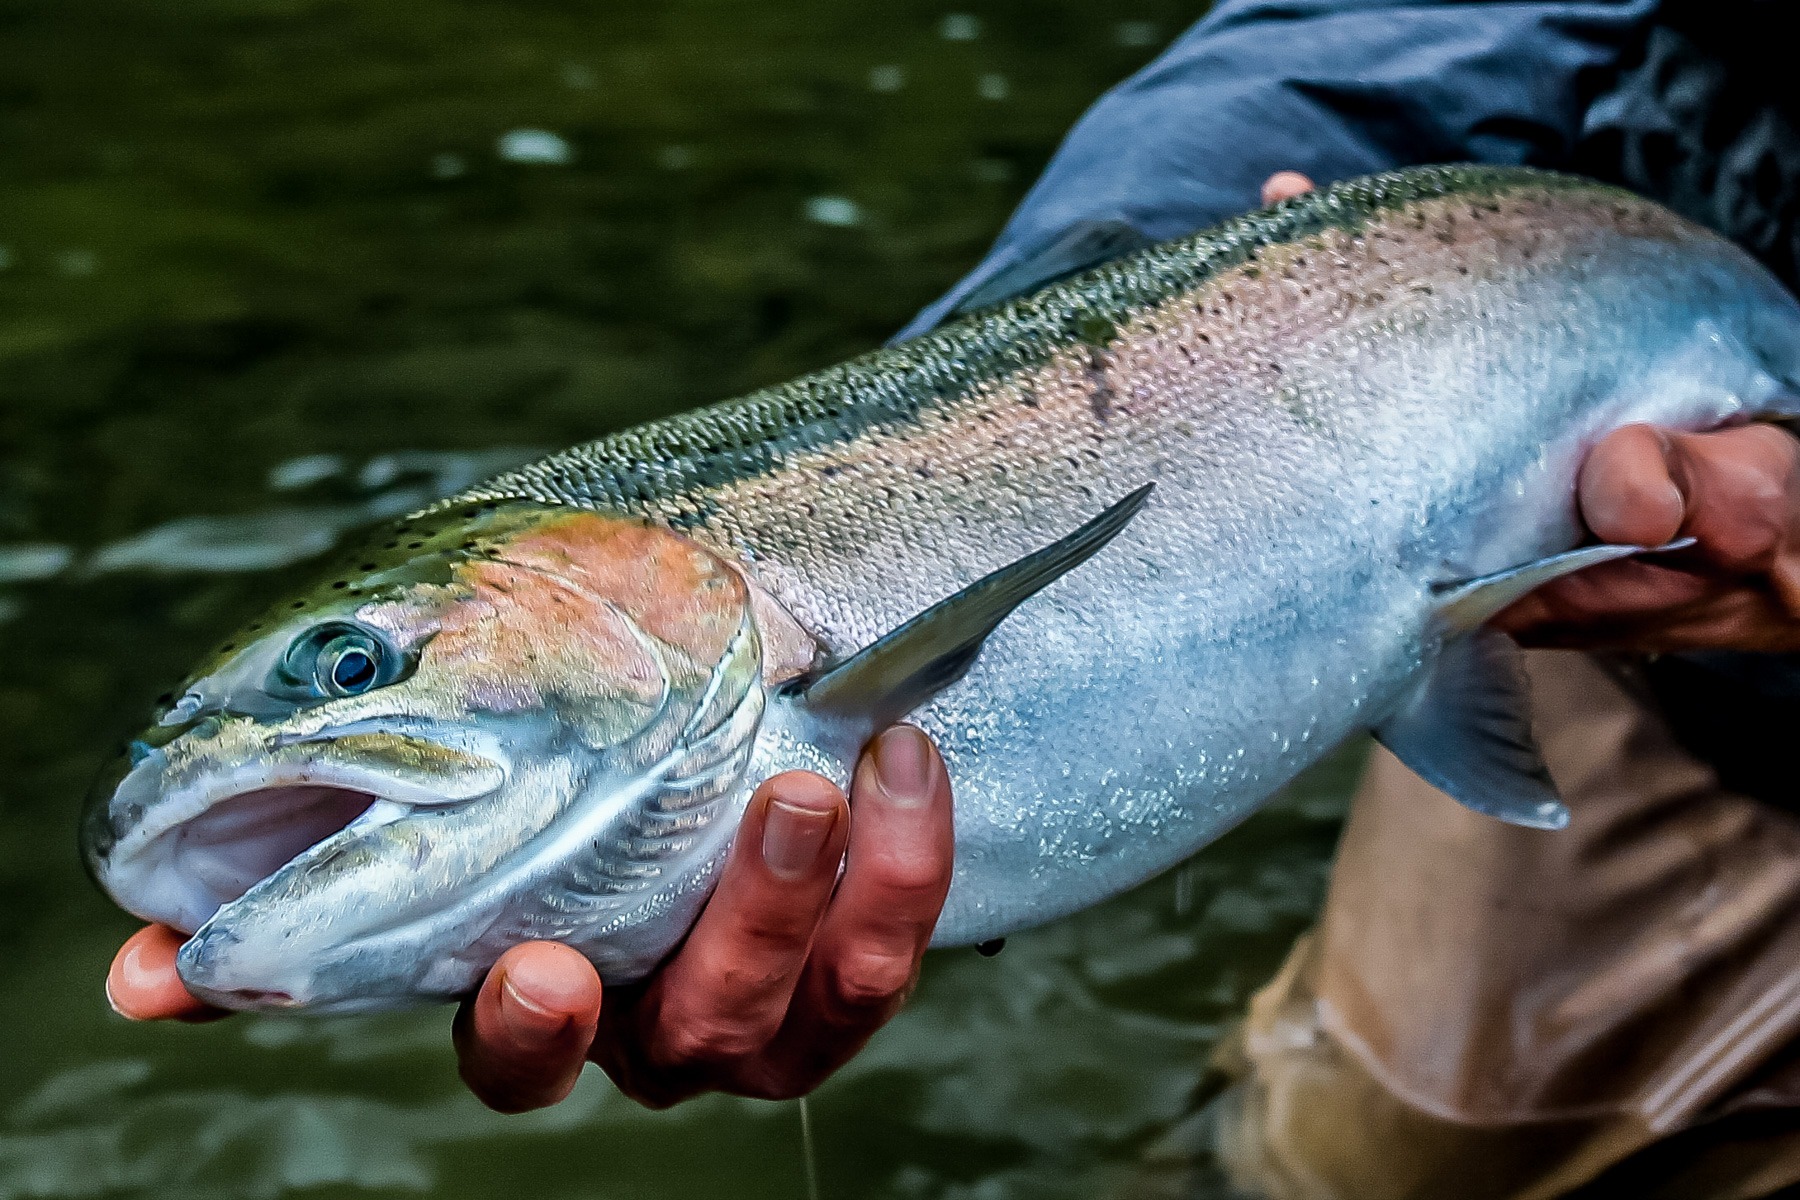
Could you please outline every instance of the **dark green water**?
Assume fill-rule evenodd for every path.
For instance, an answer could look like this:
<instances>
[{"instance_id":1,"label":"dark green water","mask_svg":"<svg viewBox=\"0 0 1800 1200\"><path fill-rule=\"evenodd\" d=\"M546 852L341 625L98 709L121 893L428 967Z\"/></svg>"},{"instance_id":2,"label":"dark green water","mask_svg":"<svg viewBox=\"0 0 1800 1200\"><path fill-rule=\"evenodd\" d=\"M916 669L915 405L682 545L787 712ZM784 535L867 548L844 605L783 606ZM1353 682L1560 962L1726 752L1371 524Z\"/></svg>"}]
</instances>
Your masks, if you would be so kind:
<instances>
[{"instance_id":1,"label":"dark green water","mask_svg":"<svg viewBox=\"0 0 1800 1200\"><path fill-rule=\"evenodd\" d=\"M1196 0L1047 0L866 6L816 0L639 4L463 0L0 0L0 728L0 1198L117 1196L802 1197L804 1180L796 1106L713 1098L654 1115L623 1101L596 1072L561 1109L518 1119L487 1114L455 1082L445 1012L324 1022L241 1018L207 1027L134 1027L109 1014L99 986L111 952L132 927L82 877L72 845L77 805L98 763L220 629L267 597L341 532L532 454L814 368L873 346L972 264L1080 109L1199 13ZM828 1197L1085 1197L1219 1189L1204 1160L1184 1159L1206 1053L1315 910L1348 776L1345 759L1185 868L1107 907L1013 941L999 958L937 954L913 1006L813 1102L822 1193Z\"/></svg>"}]
</instances>

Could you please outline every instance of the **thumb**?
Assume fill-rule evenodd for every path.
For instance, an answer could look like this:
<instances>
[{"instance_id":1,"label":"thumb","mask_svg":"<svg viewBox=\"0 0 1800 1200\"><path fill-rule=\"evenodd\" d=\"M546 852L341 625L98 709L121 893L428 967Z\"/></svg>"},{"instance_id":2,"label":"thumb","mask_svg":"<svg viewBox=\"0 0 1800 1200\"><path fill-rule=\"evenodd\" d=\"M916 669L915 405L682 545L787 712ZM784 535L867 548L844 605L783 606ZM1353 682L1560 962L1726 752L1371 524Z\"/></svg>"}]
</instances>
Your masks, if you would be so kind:
<instances>
[{"instance_id":1,"label":"thumb","mask_svg":"<svg viewBox=\"0 0 1800 1200\"><path fill-rule=\"evenodd\" d=\"M125 942L112 962L105 984L106 997L112 1009L130 1020L153 1020L172 1019L192 1022L216 1019L227 1014L202 1002L188 992L177 973L176 958L185 936L167 926L151 925L140 930Z\"/></svg>"}]
</instances>

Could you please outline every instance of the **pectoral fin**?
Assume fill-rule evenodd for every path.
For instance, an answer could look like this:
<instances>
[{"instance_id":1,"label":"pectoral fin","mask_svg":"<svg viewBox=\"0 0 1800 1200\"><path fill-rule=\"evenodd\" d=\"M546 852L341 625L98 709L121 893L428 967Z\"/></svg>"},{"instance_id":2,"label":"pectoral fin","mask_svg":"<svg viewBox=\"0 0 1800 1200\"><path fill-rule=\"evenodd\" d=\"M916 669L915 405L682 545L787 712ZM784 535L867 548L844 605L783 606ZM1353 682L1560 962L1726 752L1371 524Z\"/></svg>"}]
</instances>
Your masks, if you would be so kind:
<instances>
[{"instance_id":1,"label":"pectoral fin","mask_svg":"<svg viewBox=\"0 0 1800 1200\"><path fill-rule=\"evenodd\" d=\"M1527 689L1517 646L1505 635L1490 629L1449 642L1431 674L1404 707L1374 732L1378 740L1424 780L1471 809L1517 825L1543 829L1566 827L1570 815L1557 793L1531 732Z\"/></svg>"},{"instance_id":2,"label":"pectoral fin","mask_svg":"<svg viewBox=\"0 0 1800 1200\"><path fill-rule=\"evenodd\" d=\"M1155 485L1147 483L1065 537L985 577L927 609L858 653L817 675L796 680L787 690L807 709L824 720L851 726L865 736L894 722L967 674L987 637L1026 599L1091 557L1121 532L1147 501Z\"/></svg>"},{"instance_id":3,"label":"pectoral fin","mask_svg":"<svg viewBox=\"0 0 1800 1200\"><path fill-rule=\"evenodd\" d=\"M1631 557L1680 550L1695 544L1695 538L1688 537L1654 547L1620 544L1607 544L1584 547L1484 576L1445 585L1439 589L1438 616L1448 631L1458 633L1475 629L1532 590L1561 577L1592 566Z\"/></svg>"}]
</instances>

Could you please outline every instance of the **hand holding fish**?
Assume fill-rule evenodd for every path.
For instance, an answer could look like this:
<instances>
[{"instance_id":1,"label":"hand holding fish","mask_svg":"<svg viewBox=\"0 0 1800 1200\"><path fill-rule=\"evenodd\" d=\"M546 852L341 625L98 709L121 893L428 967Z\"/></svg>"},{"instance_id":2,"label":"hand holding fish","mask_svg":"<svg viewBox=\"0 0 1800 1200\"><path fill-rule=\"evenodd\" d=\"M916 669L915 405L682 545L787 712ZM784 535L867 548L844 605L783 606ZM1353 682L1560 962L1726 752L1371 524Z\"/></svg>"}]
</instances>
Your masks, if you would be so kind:
<instances>
[{"instance_id":1,"label":"hand holding fish","mask_svg":"<svg viewBox=\"0 0 1800 1200\"><path fill-rule=\"evenodd\" d=\"M708 1090L772 1098L806 1094L844 1063L897 1011L910 989L949 883L952 841L948 775L927 737L904 725L879 737L859 764L849 807L841 790L819 777L794 771L766 782L748 809L713 899L680 949L648 980L603 994L593 965L568 946L542 942L517 946L504 955L456 1019L455 1038L463 1078L479 1098L498 1111L519 1112L556 1103L568 1095L588 1058L602 1066L626 1094L657 1108ZM116 957L106 990L115 1008L132 1019L207 1019L226 1015L188 995L175 970L181 934L153 925L131 938Z\"/></svg>"},{"instance_id":2,"label":"hand holding fish","mask_svg":"<svg viewBox=\"0 0 1800 1200\"><path fill-rule=\"evenodd\" d=\"M1580 473L1579 494L1584 521L1599 541L1656 546L1686 536L1697 540L1681 557L1605 563L1537 589L1499 615L1493 623L1527 645L1656 652L1686 650L1800 651L1800 439L1777 427L1761 424L1697 434L1635 424L1616 431L1593 448Z\"/></svg>"}]
</instances>

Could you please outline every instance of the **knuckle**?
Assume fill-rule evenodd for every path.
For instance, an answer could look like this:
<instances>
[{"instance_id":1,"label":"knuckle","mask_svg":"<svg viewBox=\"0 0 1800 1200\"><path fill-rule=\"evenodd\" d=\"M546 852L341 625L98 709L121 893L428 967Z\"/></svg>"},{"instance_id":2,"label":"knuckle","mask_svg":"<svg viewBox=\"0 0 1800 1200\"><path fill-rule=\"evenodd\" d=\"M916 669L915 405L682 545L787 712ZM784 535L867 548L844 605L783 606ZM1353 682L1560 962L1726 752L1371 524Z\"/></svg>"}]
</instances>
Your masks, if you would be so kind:
<instances>
[{"instance_id":1,"label":"knuckle","mask_svg":"<svg viewBox=\"0 0 1800 1200\"><path fill-rule=\"evenodd\" d=\"M870 865L871 881L891 898L892 902L909 907L939 900L948 883L951 865L948 860L923 849L910 851L890 848L876 858Z\"/></svg>"},{"instance_id":2,"label":"knuckle","mask_svg":"<svg viewBox=\"0 0 1800 1200\"><path fill-rule=\"evenodd\" d=\"M839 1008L857 1014L885 1010L908 993L915 977L917 957L909 951L865 947L848 952L837 963L831 974L832 1001Z\"/></svg>"},{"instance_id":3,"label":"knuckle","mask_svg":"<svg viewBox=\"0 0 1800 1200\"><path fill-rule=\"evenodd\" d=\"M1752 506L1760 518L1775 523L1780 523L1787 515L1792 499L1789 494L1789 482L1785 472L1779 473L1772 470L1757 470L1745 473L1743 501Z\"/></svg>"},{"instance_id":4,"label":"knuckle","mask_svg":"<svg viewBox=\"0 0 1800 1200\"><path fill-rule=\"evenodd\" d=\"M663 1032L661 1060L672 1066L682 1067L736 1062L753 1054L760 1049L763 1039L756 1030L740 1023L703 1019L692 1019L678 1022Z\"/></svg>"},{"instance_id":5,"label":"knuckle","mask_svg":"<svg viewBox=\"0 0 1800 1200\"><path fill-rule=\"evenodd\" d=\"M763 953L778 952L803 943L811 927L811 913L755 909L741 912L735 924L735 935L745 945Z\"/></svg>"},{"instance_id":6,"label":"knuckle","mask_svg":"<svg viewBox=\"0 0 1800 1200\"><path fill-rule=\"evenodd\" d=\"M743 961L747 958L780 957L788 953L796 953L810 937L814 925L828 898L823 896L815 905L801 902L787 896L778 904L770 898L758 896L743 903L733 911L724 926L727 935L722 941L727 958Z\"/></svg>"}]
</instances>

